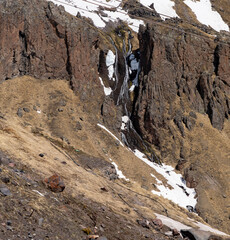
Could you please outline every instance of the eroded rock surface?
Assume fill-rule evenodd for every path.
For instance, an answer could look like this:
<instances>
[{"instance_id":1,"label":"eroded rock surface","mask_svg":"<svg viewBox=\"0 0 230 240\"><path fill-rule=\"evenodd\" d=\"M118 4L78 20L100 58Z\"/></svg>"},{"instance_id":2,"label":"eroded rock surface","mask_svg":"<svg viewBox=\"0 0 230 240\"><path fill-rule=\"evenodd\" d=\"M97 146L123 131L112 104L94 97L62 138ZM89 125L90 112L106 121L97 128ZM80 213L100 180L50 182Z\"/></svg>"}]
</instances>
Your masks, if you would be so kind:
<instances>
[{"instance_id":1,"label":"eroded rock surface","mask_svg":"<svg viewBox=\"0 0 230 240\"><path fill-rule=\"evenodd\" d=\"M189 130L193 127L195 120L185 116L188 107L197 111L197 112L209 114L208 115L213 126L219 130L223 129L224 119L229 118L230 104L229 96L230 86L230 80L229 75L230 67L229 63L230 53L229 46L223 43L215 43L211 39L207 39L203 37L196 37L192 35L169 29L152 25L147 25L147 27L141 27L139 34L142 68L143 70L140 79L140 87L134 115L135 121L135 125L143 137L143 138L152 143L159 146L162 140L162 129L167 130L168 135L170 131L170 121L174 121L184 138L183 121Z\"/></svg>"}]
</instances>

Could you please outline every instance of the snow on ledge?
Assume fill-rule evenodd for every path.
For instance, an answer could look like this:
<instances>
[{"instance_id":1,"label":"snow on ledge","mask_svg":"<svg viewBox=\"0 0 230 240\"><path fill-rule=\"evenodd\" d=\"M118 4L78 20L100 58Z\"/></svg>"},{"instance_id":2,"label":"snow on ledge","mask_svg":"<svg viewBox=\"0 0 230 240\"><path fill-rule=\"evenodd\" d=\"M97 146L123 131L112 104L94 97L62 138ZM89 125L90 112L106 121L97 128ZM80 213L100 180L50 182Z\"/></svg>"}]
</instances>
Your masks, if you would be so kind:
<instances>
[{"instance_id":1,"label":"snow on ledge","mask_svg":"<svg viewBox=\"0 0 230 240\"><path fill-rule=\"evenodd\" d=\"M212 5L210 1L211 0L202 0L194 2L193 0L185 0L184 2L187 6L191 8L191 9L195 14L199 22L208 26L210 26L217 31L223 30L228 31L229 31L229 27L228 26L223 20L220 14L216 11L212 10Z\"/></svg>"},{"instance_id":2,"label":"snow on ledge","mask_svg":"<svg viewBox=\"0 0 230 240\"><path fill-rule=\"evenodd\" d=\"M188 229L192 229L192 227L182 224L182 223L165 216L157 213L154 213L158 219L160 219L164 225L165 225L172 229L177 229L179 231L183 229L188 230ZM225 236L230 236L225 233L211 227L207 225L203 224L199 222L197 222L190 218L187 219L191 220L192 224L196 225L198 228L198 230L207 231L208 231L215 234Z\"/></svg>"},{"instance_id":3,"label":"snow on ledge","mask_svg":"<svg viewBox=\"0 0 230 240\"><path fill-rule=\"evenodd\" d=\"M65 10L66 11L71 14L75 16L76 16L78 12L83 16L92 19L93 22L96 27L103 28L105 27L107 22L112 21L112 22L116 22L120 19L128 24L131 29L136 32L138 32L139 28L139 24L140 25L145 23L141 20L135 19L130 18L127 12L122 9L120 0L112 0L108 2L105 0L98 0L95 2L91 1L79 0L50 0L53 2L58 5L60 5L64 6ZM109 9L116 8L117 11L112 11L106 10L102 11L108 16L106 17L104 16L99 13L98 14L99 6L105 7Z\"/></svg>"},{"instance_id":4,"label":"snow on ledge","mask_svg":"<svg viewBox=\"0 0 230 240\"><path fill-rule=\"evenodd\" d=\"M115 59L116 58L114 54L111 50L109 50L106 57L106 65L108 69L108 76L111 81L111 78L114 82L115 80L115 78L113 78L114 71L114 67Z\"/></svg>"},{"instance_id":5,"label":"snow on ledge","mask_svg":"<svg viewBox=\"0 0 230 240\"><path fill-rule=\"evenodd\" d=\"M181 174L175 173L174 168L168 165L164 164L161 166L148 160L145 155L138 150L137 149L133 151L135 155L160 174L167 180L167 184L171 186L171 188L168 187L163 185L161 181L157 179L152 173L151 176L156 178L157 181L156 185L159 191L152 190L152 193L170 200L182 207L186 209L186 206L192 206L194 209L197 202L197 201L195 197L196 193L194 189L192 188L187 188L186 183Z\"/></svg>"},{"instance_id":6,"label":"snow on ledge","mask_svg":"<svg viewBox=\"0 0 230 240\"><path fill-rule=\"evenodd\" d=\"M112 133L104 126L98 123L97 126L98 126L106 131L115 139L120 143L120 145L124 147L124 144Z\"/></svg>"},{"instance_id":7,"label":"snow on ledge","mask_svg":"<svg viewBox=\"0 0 230 240\"><path fill-rule=\"evenodd\" d=\"M127 181L129 181L129 179L124 176L121 170L118 169L118 165L114 162L111 163L114 165L114 166L116 170L118 177L118 178L123 179Z\"/></svg>"},{"instance_id":8,"label":"snow on ledge","mask_svg":"<svg viewBox=\"0 0 230 240\"><path fill-rule=\"evenodd\" d=\"M104 85L103 81L101 77L99 77L100 82L103 87L105 95L108 96L112 93L112 90L109 86L108 88L104 86Z\"/></svg>"},{"instance_id":9,"label":"snow on ledge","mask_svg":"<svg viewBox=\"0 0 230 240\"><path fill-rule=\"evenodd\" d=\"M126 130L127 128L126 124L128 123L130 119L129 118L128 116L124 116L123 115L122 120L121 130Z\"/></svg>"},{"instance_id":10,"label":"snow on ledge","mask_svg":"<svg viewBox=\"0 0 230 240\"><path fill-rule=\"evenodd\" d=\"M160 14L163 14L168 16L162 16L160 17L164 20L171 17L179 17L174 9L175 3L170 0L140 0L140 3L145 6L148 7L152 4L154 4L154 7L156 11Z\"/></svg>"}]
</instances>

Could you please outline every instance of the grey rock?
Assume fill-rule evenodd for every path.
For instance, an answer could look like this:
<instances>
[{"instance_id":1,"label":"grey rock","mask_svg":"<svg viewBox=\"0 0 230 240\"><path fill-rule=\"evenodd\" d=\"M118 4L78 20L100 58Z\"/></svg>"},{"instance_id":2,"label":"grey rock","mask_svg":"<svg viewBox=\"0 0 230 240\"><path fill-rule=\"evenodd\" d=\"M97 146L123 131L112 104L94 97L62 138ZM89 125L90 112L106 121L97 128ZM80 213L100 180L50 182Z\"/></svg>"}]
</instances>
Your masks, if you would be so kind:
<instances>
[{"instance_id":1,"label":"grey rock","mask_svg":"<svg viewBox=\"0 0 230 240\"><path fill-rule=\"evenodd\" d=\"M191 111L189 114L189 116L195 119L197 119L197 116L195 112Z\"/></svg>"},{"instance_id":2,"label":"grey rock","mask_svg":"<svg viewBox=\"0 0 230 240\"><path fill-rule=\"evenodd\" d=\"M78 120L76 123L76 130L82 130L82 126L80 122Z\"/></svg>"},{"instance_id":3,"label":"grey rock","mask_svg":"<svg viewBox=\"0 0 230 240\"><path fill-rule=\"evenodd\" d=\"M30 112L30 109L28 108L23 108L24 112Z\"/></svg>"},{"instance_id":4,"label":"grey rock","mask_svg":"<svg viewBox=\"0 0 230 240\"><path fill-rule=\"evenodd\" d=\"M195 120L193 118L189 117L183 117L183 121L186 127L190 130L192 130L195 124Z\"/></svg>"},{"instance_id":5,"label":"grey rock","mask_svg":"<svg viewBox=\"0 0 230 240\"><path fill-rule=\"evenodd\" d=\"M0 187L0 193L2 193L2 195L7 196L13 195L12 194L10 191L5 185L1 184Z\"/></svg>"},{"instance_id":6,"label":"grey rock","mask_svg":"<svg viewBox=\"0 0 230 240\"><path fill-rule=\"evenodd\" d=\"M108 240L106 237L102 236L98 238L96 239L98 240Z\"/></svg>"},{"instance_id":7,"label":"grey rock","mask_svg":"<svg viewBox=\"0 0 230 240\"><path fill-rule=\"evenodd\" d=\"M210 232L194 229L189 229L183 230L183 229L180 231L182 235L185 239L186 236L188 239L199 240L208 240L209 238L212 234Z\"/></svg>"},{"instance_id":8,"label":"grey rock","mask_svg":"<svg viewBox=\"0 0 230 240\"><path fill-rule=\"evenodd\" d=\"M66 106L66 100L62 99L61 99L59 103L60 106Z\"/></svg>"},{"instance_id":9,"label":"grey rock","mask_svg":"<svg viewBox=\"0 0 230 240\"><path fill-rule=\"evenodd\" d=\"M147 219L143 219L141 220L137 220L137 223L140 225L145 228L149 228L150 223Z\"/></svg>"},{"instance_id":10,"label":"grey rock","mask_svg":"<svg viewBox=\"0 0 230 240\"><path fill-rule=\"evenodd\" d=\"M18 108L18 109L17 113L18 117L22 117L23 115L23 109L22 108Z\"/></svg>"},{"instance_id":11,"label":"grey rock","mask_svg":"<svg viewBox=\"0 0 230 240\"><path fill-rule=\"evenodd\" d=\"M1 178L2 182L7 183L11 182L10 181L9 177L3 177Z\"/></svg>"},{"instance_id":12,"label":"grey rock","mask_svg":"<svg viewBox=\"0 0 230 240\"><path fill-rule=\"evenodd\" d=\"M180 132L183 138L184 137L185 137L184 127L182 123L182 121L180 117L175 117L174 120L175 125L177 126L180 131Z\"/></svg>"},{"instance_id":13,"label":"grey rock","mask_svg":"<svg viewBox=\"0 0 230 240\"><path fill-rule=\"evenodd\" d=\"M43 218L39 218L38 222L39 226L42 226L44 219Z\"/></svg>"},{"instance_id":14,"label":"grey rock","mask_svg":"<svg viewBox=\"0 0 230 240\"><path fill-rule=\"evenodd\" d=\"M0 111L0 118L4 119L4 113L3 115Z\"/></svg>"}]
</instances>

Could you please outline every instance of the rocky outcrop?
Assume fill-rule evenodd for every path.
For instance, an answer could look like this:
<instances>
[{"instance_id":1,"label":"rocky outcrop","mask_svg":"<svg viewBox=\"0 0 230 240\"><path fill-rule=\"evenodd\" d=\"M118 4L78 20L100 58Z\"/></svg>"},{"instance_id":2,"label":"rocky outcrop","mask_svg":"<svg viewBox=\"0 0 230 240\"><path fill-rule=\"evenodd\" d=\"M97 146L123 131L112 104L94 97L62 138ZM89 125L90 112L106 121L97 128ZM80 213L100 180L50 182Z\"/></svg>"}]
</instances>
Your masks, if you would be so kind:
<instances>
[{"instance_id":1,"label":"rocky outcrop","mask_svg":"<svg viewBox=\"0 0 230 240\"><path fill-rule=\"evenodd\" d=\"M0 2L0 54L1 58L0 71L0 82L17 76L28 75L41 79L68 79L74 91L79 95L82 100L90 99L96 97L99 101L92 102L92 105L98 104L100 109L100 97L103 96L103 90L98 79L98 65L100 52L98 48L99 40L99 36L98 31L94 30L91 26L80 20L77 21L75 17L65 12L63 7L58 7L54 4L50 2L33 0L29 1L23 0L16 1L10 0Z\"/></svg>"},{"instance_id":2,"label":"rocky outcrop","mask_svg":"<svg viewBox=\"0 0 230 240\"><path fill-rule=\"evenodd\" d=\"M214 128L222 130L225 118L229 118L230 106L229 94L230 88L230 80L229 75L230 67L229 63L230 55L230 49L228 45L224 43L217 43L205 37L198 37L171 29L150 25L146 27L141 27L139 32L142 72L140 79L140 86L134 114L134 123L137 129L143 138L159 147L163 137L162 133L165 129L169 135L171 130L170 123L173 121L181 133L184 138L184 126L191 130L195 123L195 119L187 114L192 109L201 113L207 113Z\"/></svg>"}]
</instances>

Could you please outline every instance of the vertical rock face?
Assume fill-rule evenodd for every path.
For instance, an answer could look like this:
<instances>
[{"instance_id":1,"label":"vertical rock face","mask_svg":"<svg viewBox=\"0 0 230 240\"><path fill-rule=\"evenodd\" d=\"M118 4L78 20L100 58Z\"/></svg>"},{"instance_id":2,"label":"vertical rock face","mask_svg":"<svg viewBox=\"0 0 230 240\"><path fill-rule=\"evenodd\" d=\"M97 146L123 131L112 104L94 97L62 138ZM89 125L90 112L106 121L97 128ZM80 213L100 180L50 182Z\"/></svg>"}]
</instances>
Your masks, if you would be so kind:
<instances>
[{"instance_id":1,"label":"vertical rock face","mask_svg":"<svg viewBox=\"0 0 230 240\"><path fill-rule=\"evenodd\" d=\"M169 123L173 120L183 136L183 122L187 122L184 115L187 110L186 106L201 113L207 113L213 126L219 130L223 129L224 119L229 117L230 105L229 97L230 85L230 79L229 75L230 67L230 49L228 45L224 43L216 43L210 39L184 33L168 28L159 27L152 25L147 25L147 27L141 27L139 32L142 72L140 79L140 84L139 95L135 106L134 121L136 127L145 140L159 146L162 139L162 129L170 131Z\"/></svg>"},{"instance_id":2,"label":"vertical rock face","mask_svg":"<svg viewBox=\"0 0 230 240\"><path fill-rule=\"evenodd\" d=\"M0 71L0 81L10 79L17 76L30 75L39 78L46 79L50 78L57 79L66 79L70 81L74 90L79 93L81 99L91 98L95 96L99 97L103 92L98 93L98 89L102 89L98 80L98 69L99 50L97 49L98 39L98 31L94 30L86 24L65 12L63 7L56 7L52 2L30 0L32 1L21 0L17 1L9 0L0 2L0 54L1 58Z\"/></svg>"}]
</instances>

